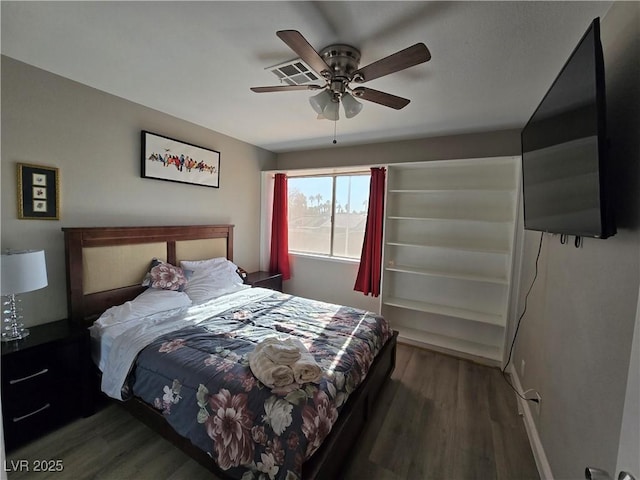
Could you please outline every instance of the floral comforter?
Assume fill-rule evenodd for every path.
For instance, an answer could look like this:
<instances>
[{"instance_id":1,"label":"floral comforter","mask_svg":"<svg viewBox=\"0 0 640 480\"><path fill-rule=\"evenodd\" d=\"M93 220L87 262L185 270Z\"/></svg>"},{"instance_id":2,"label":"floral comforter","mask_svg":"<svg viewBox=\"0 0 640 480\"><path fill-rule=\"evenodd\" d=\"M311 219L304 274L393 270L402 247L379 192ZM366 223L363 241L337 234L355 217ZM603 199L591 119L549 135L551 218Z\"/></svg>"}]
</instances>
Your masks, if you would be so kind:
<instances>
[{"instance_id":1,"label":"floral comforter","mask_svg":"<svg viewBox=\"0 0 640 480\"><path fill-rule=\"evenodd\" d=\"M373 313L274 292L258 301L225 311L202 322L159 337L140 352L127 386L134 394L159 409L176 431L213 457L221 469L231 477L241 479L275 479L292 480L301 478L301 466L318 448L331 429L342 406L364 378L375 356L391 336L389 325L383 318ZM261 339L274 335L294 335L303 342L323 370L323 377L320 384L293 385L272 390L260 383L251 372L247 356Z\"/></svg>"}]
</instances>

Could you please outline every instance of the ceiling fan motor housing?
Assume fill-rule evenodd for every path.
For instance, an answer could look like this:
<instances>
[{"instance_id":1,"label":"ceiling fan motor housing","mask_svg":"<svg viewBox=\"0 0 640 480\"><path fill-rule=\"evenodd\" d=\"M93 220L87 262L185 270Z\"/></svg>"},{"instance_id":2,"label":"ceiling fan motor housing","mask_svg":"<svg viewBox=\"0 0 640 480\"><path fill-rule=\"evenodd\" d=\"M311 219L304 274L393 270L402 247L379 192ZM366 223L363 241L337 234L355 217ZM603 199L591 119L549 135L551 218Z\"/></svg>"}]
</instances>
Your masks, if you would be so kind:
<instances>
[{"instance_id":1,"label":"ceiling fan motor housing","mask_svg":"<svg viewBox=\"0 0 640 480\"><path fill-rule=\"evenodd\" d=\"M353 46L342 44L335 44L324 48L320 53L320 55L332 70L325 77L328 81L330 90L338 99L346 90L348 83L353 79L353 74L358 68L361 56L360 51Z\"/></svg>"}]
</instances>

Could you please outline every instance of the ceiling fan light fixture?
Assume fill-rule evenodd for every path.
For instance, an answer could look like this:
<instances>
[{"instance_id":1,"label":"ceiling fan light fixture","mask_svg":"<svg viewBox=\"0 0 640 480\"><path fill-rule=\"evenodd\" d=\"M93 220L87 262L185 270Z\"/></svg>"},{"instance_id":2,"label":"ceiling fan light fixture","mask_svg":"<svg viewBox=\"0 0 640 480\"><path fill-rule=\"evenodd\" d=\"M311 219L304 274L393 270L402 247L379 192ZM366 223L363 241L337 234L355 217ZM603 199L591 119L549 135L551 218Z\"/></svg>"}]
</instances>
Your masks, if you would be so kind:
<instances>
[{"instance_id":1,"label":"ceiling fan light fixture","mask_svg":"<svg viewBox=\"0 0 640 480\"><path fill-rule=\"evenodd\" d=\"M360 59L360 51L355 47L344 44L329 45L320 52L316 51L298 30L280 30L275 33L284 43L300 57L285 66L295 66L295 74L292 78L282 69L276 75L288 85L251 87L252 91L258 93L303 90L323 90L308 100L318 117L336 121L339 117L339 105L342 101L346 118L352 118L361 111L362 106L356 98L399 110L407 106L411 100L365 87L350 88L350 82L363 83L412 67L430 60L431 54L424 43L418 43L380 59L363 67L359 67ZM303 73L313 80L325 79L325 85L298 83L292 79ZM306 69L299 68L298 63Z\"/></svg>"},{"instance_id":2,"label":"ceiling fan light fixture","mask_svg":"<svg viewBox=\"0 0 640 480\"><path fill-rule=\"evenodd\" d=\"M317 114L322 115L325 109L328 105L332 103L332 96L329 91L325 89L318 94L313 96L309 98L309 102L312 107Z\"/></svg>"},{"instance_id":3,"label":"ceiling fan light fixture","mask_svg":"<svg viewBox=\"0 0 640 480\"><path fill-rule=\"evenodd\" d=\"M341 99L344 109L346 118L352 118L358 114L362 109L363 105L355 99L352 95L348 93L344 93Z\"/></svg>"},{"instance_id":4,"label":"ceiling fan light fixture","mask_svg":"<svg viewBox=\"0 0 640 480\"><path fill-rule=\"evenodd\" d=\"M333 121L337 121L339 118L339 102L331 101L326 105L322 113L324 117L329 120Z\"/></svg>"}]
</instances>

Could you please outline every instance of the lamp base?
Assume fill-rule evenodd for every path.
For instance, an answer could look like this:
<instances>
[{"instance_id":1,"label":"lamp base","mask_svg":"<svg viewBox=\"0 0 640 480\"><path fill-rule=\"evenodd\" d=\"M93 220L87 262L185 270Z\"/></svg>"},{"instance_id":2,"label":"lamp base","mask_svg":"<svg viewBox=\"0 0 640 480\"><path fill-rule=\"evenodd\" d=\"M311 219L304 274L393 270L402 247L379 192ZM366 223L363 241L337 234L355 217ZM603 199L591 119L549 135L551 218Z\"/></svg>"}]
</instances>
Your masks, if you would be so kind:
<instances>
[{"instance_id":1,"label":"lamp base","mask_svg":"<svg viewBox=\"0 0 640 480\"><path fill-rule=\"evenodd\" d=\"M29 335L29 330L25 328L20 324L19 324L7 332L2 332L0 340L3 342L8 342L23 339Z\"/></svg>"},{"instance_id":2,"label":"lamp base","mask_svg":"<svg viewBox=\"0 0 640 480\"><path fill-rule=\"evenodd\" d=\"M2 324L2 332L0 336L0 340L3 342L13 341L23 339L29 335L29 330L25 328L23 324L18 321L22 318L18 313L18 308L17 303L20 301L16 299L15 294L9 294L7 301L3 302L3 304L7 309L3 311L4 316Z\"/></svg>"}]
</instances>

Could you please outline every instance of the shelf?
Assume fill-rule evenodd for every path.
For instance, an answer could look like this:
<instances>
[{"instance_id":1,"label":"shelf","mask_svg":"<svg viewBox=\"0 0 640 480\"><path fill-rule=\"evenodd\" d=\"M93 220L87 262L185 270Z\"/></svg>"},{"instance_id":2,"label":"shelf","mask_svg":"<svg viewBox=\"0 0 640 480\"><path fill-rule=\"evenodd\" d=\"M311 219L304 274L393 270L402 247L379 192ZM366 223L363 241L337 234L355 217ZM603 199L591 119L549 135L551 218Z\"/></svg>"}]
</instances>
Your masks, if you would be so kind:
<instances>
[{"instance_id":1,"label":"shelf","mask_svg":"<svg viewBox=\"0 0 640 480\"><path fill-rule=\"evenodd\" d=\"M485 247L467 246L446 245L440 244L422 244L402 242L387 241L386 245L406 247L425 248L437 248L454 250L465 251L475 253L479 253L503 255L508 255L510 250L502 249L498 249Z\"/></svg>"},{"instance_id":2,"label":"shelf","mask_svg":"<svg viewBox=\"0 0 640 480\"><path fill-rule=\"evenodd\" d=\"M386 219L395 220L409 220L413 221L418 220L418 221L459 222L467 223L472 222L490 224L498 224L511 225L514 221L511 219L496 220L488 219L460 218L444 217L427 217L409 216L405 216L389 215Z\"/></svg>"},{"instance_id":3,"label":"shelf","mask_svg":"<svg viewBox=\"0 0 640 480\"><path fill-rule=\"evenodd\" d=\"M449 169L468 171L479 170L482 172L488 169L499 168L501 172L505 167L513 167L513 160L519 157L502 156L497 157L490 157L470 158L452 159L434 160L422 162L415 162L399 163L393 164L393 168L399 170L420 170L424 171L428 170L445 171Z\"/></svg>"},{"instance_id":4,"label":"shelf","mask_svg":"<svg viewBox=\"0 0 640 480\"><path fill-rule=\"evenodd\" d=\"M419 311L460 318L485 324L504 327L504 319L501 315L475 311L462 308L436 304L394 297L387 297L382 302L387 305Z\"/></svg>"},{"instance_id":5,"label":"shelf","mask_svg":"<svg viewBox=\"0 0 640 480\"><path fill-rule=\"evenodd\" d=\"M419 275L443 277L461 280L506 285L509 283L506 278L460 273L456 273L444 271L440 271L429 269L419 268L411 266L397 265L384 267L386 271L390 271L404 273Z\"/></svg>"},{"instance_id":6,"label":"shelf","mask_svg":"<svg viewBox=\"0 0 640 480\"><path fill-rule=\"evenodd\" d=\"M398 340L401 342L435 347L450 352L457 353L464 352L467 356L484 358L499 363L501 362L501 349L497 346L481 344L447 336L410 328L393 326L399 333Z\"/></svg>"},{"instance_id":7,"label":"shelf","mask_svg":"<svg viewBox=\"0 0 640 480\"><path fill-rule=\"evenodd\" d=\"M520 163L518 157L433 161L389 166L385 235L385 265L383 281L382 310L388 311L392 326L400 331L400 339L465 357L500 365L504 349L513 259L514 228L519 215L517 207L520 184Z\"/></svg>"},{"instance_id":8,"label":"shelf","mask_svg":"<svg viewBox=\"0 0 640 480\"><path fill-rule=\"evenodd\" d=\"M435 188L413 189L392 189L388 190L388 193L408 194L420 194L424 193L427 194L434 193L438 194L443 193L457 193L461 192L481 195L492 194L502 194L507 195L516 193L514 189L495 189L490 187L474 189L470 189L462 187L456 187L454 188Z\"/></svg>"},{"instance_id":9,"label":"shelf","mask_svg":"<svg viewBox=\"0 0 640 480\"><path fill-rule=\"evenodd\" d=\"M467 159L447 160L405 164L396 164L389 167L389 191L402 190L467 190L472 191L483 190L496 191L517 189L513 181L517 171L517 165L513 157L502 157L498 159Z\"/></svg>"}]
</instances>

